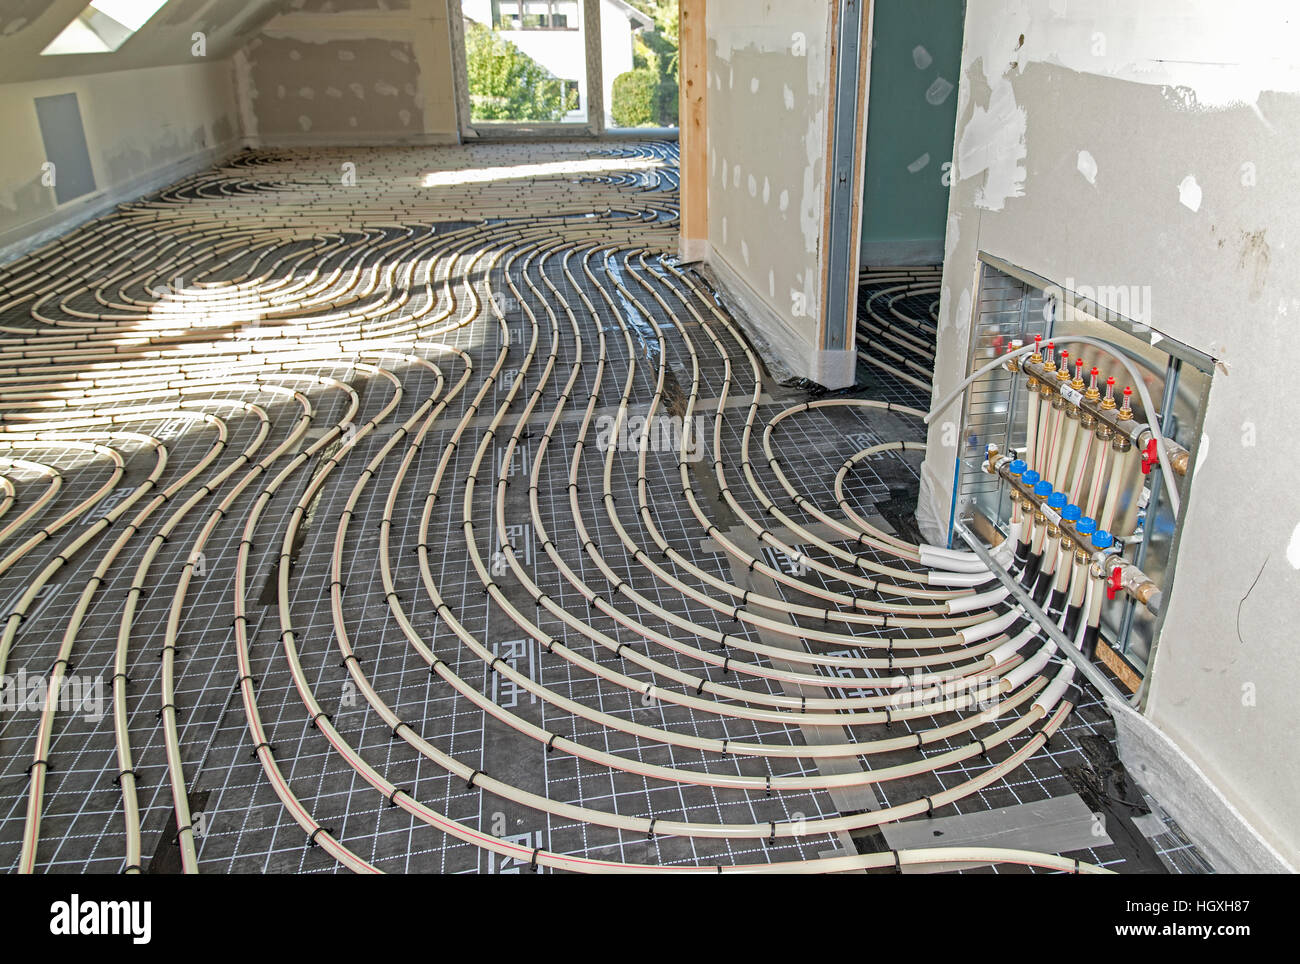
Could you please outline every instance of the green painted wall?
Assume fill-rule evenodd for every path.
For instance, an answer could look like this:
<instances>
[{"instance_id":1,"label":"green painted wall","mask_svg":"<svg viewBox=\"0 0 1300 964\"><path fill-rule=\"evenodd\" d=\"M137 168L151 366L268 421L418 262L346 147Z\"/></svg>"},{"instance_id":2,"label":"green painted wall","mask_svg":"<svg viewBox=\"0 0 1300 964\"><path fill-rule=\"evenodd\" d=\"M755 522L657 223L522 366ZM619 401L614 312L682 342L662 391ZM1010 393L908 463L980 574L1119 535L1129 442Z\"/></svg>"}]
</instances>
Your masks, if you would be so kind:
<instances>
[{"instance_id":1,"label":"green painted wall","mask_svg":"<svg viewBox=\"0 0 1300 964\"><path fill-rule=\"evenodd\" d=\"M942 257L948 201L943 165L952 158L965 0L874 0L861 261L867 264L937 263Z\"/></svg>"}]
</instances>

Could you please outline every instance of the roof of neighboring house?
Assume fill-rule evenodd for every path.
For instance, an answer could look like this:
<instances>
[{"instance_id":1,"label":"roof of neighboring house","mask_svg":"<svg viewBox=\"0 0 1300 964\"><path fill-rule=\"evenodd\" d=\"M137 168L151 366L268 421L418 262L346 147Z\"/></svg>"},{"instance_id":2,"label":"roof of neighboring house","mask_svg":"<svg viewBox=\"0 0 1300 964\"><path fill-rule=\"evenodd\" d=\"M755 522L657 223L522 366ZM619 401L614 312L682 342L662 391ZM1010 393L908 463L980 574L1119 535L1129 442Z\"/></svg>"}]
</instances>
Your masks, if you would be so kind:
<instances>
[{"instance_id":1,"label":"roof of neighboring house","mask_svg":"<svg viewBox=\"0 0 1300 964\"><path fill-rule=\"evenodd\" d=\"M654 26L654 22L651 17L622 0L607 0L605 1L618 8L631 20L638 21L642 27L649 28Z\"/></svg>"}]
</instances>

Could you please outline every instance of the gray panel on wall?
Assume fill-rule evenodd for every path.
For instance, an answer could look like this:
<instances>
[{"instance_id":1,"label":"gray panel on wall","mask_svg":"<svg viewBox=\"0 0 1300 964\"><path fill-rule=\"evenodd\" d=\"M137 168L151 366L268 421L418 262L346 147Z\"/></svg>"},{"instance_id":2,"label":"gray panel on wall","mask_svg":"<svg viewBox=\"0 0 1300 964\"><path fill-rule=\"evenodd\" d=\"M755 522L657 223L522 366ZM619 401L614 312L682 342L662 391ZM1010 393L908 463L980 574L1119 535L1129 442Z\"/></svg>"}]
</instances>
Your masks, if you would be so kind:
<instances>
[{"instance_id":1,"label":"gray panel on wall","mask_svg":"<svg viewBox=\"0 0 1300 964\"><path fill-rule=\"evenodd\" d=\"M76 93L34 98L47 160L55 165L55 193L57 202L61 204L94 191L96 188Z\"/></svg>"}]
</instances>

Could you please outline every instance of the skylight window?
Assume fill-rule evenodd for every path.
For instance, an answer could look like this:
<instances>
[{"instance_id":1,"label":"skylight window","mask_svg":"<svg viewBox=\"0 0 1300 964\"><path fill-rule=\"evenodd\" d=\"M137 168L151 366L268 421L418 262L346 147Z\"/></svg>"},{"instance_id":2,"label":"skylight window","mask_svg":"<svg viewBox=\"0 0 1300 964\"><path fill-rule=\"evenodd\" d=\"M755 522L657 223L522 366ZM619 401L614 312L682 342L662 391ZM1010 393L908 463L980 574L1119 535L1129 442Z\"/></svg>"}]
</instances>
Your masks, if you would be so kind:
<instances>
[{"instance_id":1,"label":"skylight window","mask_svg":"<svg viewBox=\"0 0 1300 964\"><path fill-rule=\"evenodd\" d=\"M166 4L167 0L91 0L85 9L42 51L42 55L107 53L116 51L160 9Z\"/></svg>"}]
</instances>

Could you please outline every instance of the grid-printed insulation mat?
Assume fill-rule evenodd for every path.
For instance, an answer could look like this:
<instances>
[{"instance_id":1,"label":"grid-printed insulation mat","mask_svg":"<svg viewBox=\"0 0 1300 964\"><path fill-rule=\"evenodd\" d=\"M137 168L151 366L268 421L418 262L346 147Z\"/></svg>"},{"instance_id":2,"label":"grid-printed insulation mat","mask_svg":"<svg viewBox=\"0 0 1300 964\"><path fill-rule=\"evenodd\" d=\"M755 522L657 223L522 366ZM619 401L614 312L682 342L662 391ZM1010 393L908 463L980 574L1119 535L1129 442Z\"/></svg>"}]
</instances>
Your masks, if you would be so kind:
<instances>
[{"instance_id":1,"label":"grid-printed insulation mat","mask_svg":"<svg viewBox=\"0 0 1300 964\"><path fill-rule=\"evenodd\" d=\"M676 145L656 142L615 149L558 143L409 149L251 153L88 224L0 271L0 590L5 600L0 648L0 869L48 872L511 872L653 868L883 870L1198 869L1201 860L1173 826L1140 806L1114 755L1112 727L1093 693L1035 709L1056 664L1014 687L985 656L1005 635L967 645L959 629L1002 614L998 606L949 623L940 600L889 591L889 582L916 589L922 568L844 525L848 509L902 544L912 540L919 451L883 451L856 462L837 494L836 472L855 452L887 441L923 441L920 420L906 412L838 403L773 417L803 403L870 398L926 409L938 274L924 268L863 274L861 386L833 397L772 379L702 275L676 263ZM1058 856L1056 861L912 862L918 830L932 847L997 846ZM899 688L899 673L955 680L945 704L922 684Z\"/></svg>"}]
</instances>

